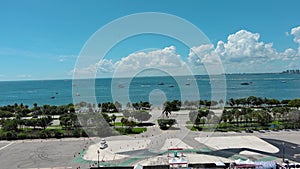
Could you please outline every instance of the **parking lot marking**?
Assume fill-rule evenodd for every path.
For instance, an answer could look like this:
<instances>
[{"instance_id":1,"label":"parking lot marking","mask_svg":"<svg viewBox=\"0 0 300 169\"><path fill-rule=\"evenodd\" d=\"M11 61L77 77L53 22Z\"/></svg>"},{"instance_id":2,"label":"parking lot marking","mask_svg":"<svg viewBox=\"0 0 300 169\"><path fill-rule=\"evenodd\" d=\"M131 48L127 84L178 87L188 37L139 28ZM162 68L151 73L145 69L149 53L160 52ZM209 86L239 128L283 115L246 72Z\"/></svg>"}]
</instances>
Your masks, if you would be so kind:
<instances>
[{"instance_id":1,"label":"parking lot marking","mask_svg":"<svg viewBox=\"0 0 300 169\"><path fill-rule=\"evenodd\" d=\"M15 142L12 142L0 148L0 150L4 150L2 149L6 148L14 143Z\"/></svg>"}]
</instances>

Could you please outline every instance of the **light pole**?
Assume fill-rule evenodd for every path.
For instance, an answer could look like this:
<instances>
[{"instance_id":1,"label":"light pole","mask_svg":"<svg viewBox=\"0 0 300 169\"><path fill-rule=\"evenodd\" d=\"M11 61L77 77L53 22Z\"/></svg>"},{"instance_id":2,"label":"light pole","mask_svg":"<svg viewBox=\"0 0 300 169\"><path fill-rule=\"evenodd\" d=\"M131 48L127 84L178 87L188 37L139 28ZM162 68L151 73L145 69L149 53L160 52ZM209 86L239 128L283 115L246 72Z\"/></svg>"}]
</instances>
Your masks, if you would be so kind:
<instances>
[{"instance_id":1,"label":"light pole","mask_svg":"<svg viewBox=\"0 0 300 169\"><path fill-rule=\"evenodd\" d=\"M99 156L100 152L101 151L97 150L98 155L98 159L97 164L99 169Z\"/></svg>"},{"instance_id":2,"label":"light pole","mask_svg":"<svg viewBox=\"0 0 300 169\"><path fill-rule=\"evenodd\" d=\"M282 142L282 161L284 164L285 160L285 156L284 158L285 154L285 144L286 143Z\"/></svg>"}]
</instances>

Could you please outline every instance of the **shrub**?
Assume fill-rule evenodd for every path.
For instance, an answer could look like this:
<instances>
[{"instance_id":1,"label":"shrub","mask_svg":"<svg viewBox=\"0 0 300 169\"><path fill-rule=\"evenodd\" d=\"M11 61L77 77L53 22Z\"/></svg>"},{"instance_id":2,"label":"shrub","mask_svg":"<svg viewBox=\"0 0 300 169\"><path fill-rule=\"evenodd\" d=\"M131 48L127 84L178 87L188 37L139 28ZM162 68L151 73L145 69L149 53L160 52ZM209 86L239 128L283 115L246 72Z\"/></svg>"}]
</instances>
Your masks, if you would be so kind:
<instances>
[{"instance_id":1,"label":"shrub","mask_svg":"<svg viewBox=\"0 0 300 169\"><path fill-rule=\"evenodd\" d=\"M75 129L75 131L74 129L72 133L74 137L80 137L81 136L81 132L80 129Z\"/></svg>"},{"instance_id":2,"label":"shrub","mask_svg":"<svg viewBox=\"0 0 300 169\"><path fill-rule=\"evenodd\" d=\"M63 137L63 133L60 131L59 130L55 130L54 133L54 137L57 138L62 138Z\"/></svg>"},{"instance_id":3,"label":"shrub","mask_svg":"<svg viewBox=\"0 0 300 169\"><path fill-rule=\"evenodd\" d=\"M39 138L46 138L51 137L51 135L50 131L46 130L41 130L43 131L40 131L38 135L39 135Z\"/></svg>"},{"instance_id":4,"label":"shrub","mask_svg":"<svg viewBox=\"0 0 300 169\"><path fill-rule=\"evenodd\" d=\"M26 139L27 137L28 136L24 133L18 133L17 136L18 139Z\"/></svg>"},{"instance_id":5,"label":"shrub","mask_svg":"<svg viewBox=\"0 0 300 169\"><path fill-rule=\"evenodd\" d=\"M5 133L6 139L9 140L13 140L17 139L17 136L15 132L9 131Z\"/></svg>"}]
</instances>

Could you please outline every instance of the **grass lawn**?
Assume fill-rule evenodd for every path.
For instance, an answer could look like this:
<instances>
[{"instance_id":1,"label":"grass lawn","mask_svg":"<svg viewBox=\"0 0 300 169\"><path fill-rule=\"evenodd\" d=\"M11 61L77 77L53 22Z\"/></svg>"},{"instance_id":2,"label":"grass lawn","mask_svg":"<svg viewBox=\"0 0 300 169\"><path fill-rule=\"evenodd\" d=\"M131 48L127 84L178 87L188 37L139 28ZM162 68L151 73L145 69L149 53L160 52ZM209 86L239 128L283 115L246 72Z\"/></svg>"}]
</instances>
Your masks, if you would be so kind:
<instances>
[{"instance_id":1,"label":"grass lawn","mask_svg":"<svg viewBox=\"0 0 300 169\"><path fill-rule=\"evenodd\" d=\"M141 133L147 131L147 128L145 127L141 128L133 128L132 131L137 134L137 133Z\"/></svg>"},{"instance_id":2,"label":"grass lawn","mask_svg":"<svg viewBox=\"0 0 300 169\"><path fill-rule=\"evenodd\" d=\"M49 126L45 129L62 129L62 126L60 125L52 125L50 126Z\"/></svg>"},{"instance_id":3,"label":"grass lawn","mask_svg":"<svg viewBox=\"0 0 300 169\"><path fill-rule=\"evenodd\" d=\"M113 122L111 123L116 125L114 126L122 126L122 123L121 122L117 122L113 123Z\"/></svg>"}]
</instances>

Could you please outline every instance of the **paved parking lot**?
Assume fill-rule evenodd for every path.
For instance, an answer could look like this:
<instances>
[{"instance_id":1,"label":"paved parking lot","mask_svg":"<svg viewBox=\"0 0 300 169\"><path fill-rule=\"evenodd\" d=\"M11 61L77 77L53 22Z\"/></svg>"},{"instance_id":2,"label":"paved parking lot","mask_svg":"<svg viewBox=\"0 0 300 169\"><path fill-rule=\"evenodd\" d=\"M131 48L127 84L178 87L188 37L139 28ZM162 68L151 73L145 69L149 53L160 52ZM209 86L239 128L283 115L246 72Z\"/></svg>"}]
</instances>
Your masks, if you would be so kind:
<instances>
[{"instance_id":1,"label":"paved parking lot","mask_svg":"<svg viewBox=\"0 0 300 169\"><path fill-rule=\"evenodd\" d=\"M0 168L12 169L16 169L18 168L22 169L41 168L45 169L48 168L53 168L57 169L66 168L75 168L80 166L82 168L88 168L89 164L81 163L77 163L73 161L74 157L78 156L78 152L79 153L87 146L92 143L86 139L72 140L65 139L67 140L45 140L23 141L16 141L10 142L0 141Z\"/></svg>"}]
</instances>

